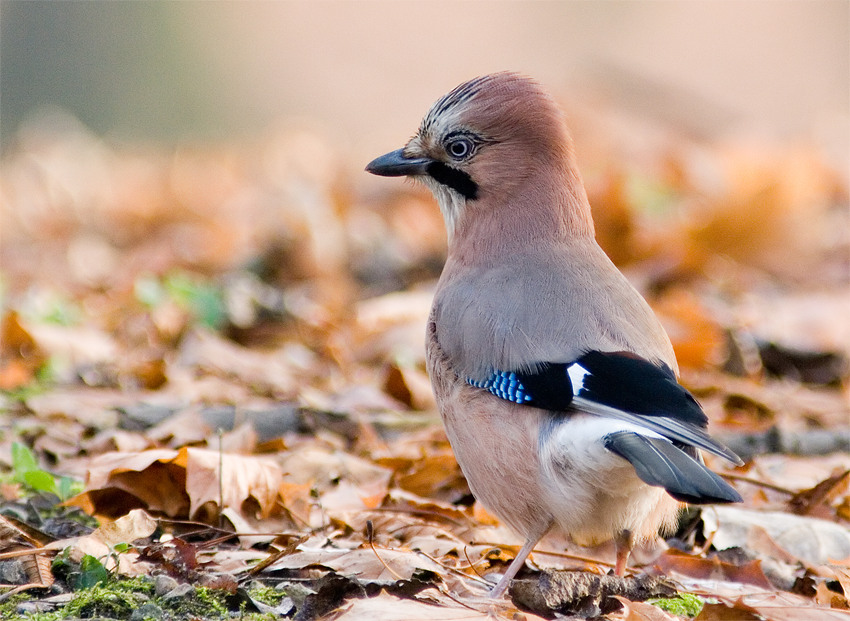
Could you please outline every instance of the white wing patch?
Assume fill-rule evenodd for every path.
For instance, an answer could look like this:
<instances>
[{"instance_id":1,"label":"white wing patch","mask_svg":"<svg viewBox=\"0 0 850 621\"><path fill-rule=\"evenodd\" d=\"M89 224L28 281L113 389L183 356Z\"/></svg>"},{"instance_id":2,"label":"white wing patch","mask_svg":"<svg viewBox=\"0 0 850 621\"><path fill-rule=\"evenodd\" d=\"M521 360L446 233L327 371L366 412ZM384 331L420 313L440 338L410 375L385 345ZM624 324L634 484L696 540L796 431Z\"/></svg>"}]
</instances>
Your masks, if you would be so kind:
<instances>
[{"instance_id":1,"label":"white wing patch","mask_svg":"<svg viewBox=\"0 0 850 621\"><path fill-rule=\"evenodd\" d=\"M573 395L577 396L582 388L584 387L584 380L589 375L589 371L583 367L578 363L573 363L566 369L572 385Z\"/></svg>"}]
</instances>

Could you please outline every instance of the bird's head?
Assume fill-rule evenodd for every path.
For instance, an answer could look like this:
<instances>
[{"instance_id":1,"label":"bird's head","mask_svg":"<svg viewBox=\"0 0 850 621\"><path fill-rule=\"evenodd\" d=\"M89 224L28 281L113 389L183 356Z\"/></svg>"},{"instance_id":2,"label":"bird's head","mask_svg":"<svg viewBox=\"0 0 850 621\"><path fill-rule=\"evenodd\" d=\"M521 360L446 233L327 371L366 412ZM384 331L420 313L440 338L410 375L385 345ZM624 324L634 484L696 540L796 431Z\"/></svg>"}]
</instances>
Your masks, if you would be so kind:
<instances>
[{"instance_id":1,"label":"bird's head","mask_svg":"<svg viewBox=\"0 0 850 621\"><path fill-rule=\"evenodd\" d=\"M573 160L571 143L563 115L553 99L536 81L516 73L502 72L473 79L458 86L436 102L425 116L417 132L404 147L375 159L365 168L368 172L383 176L408 176L423 181L433 192L441 208L450 237L469 220L481 220L485 212L504 218L509 211L513 218L536 219L540 227L577 228L566 222L568 212L579 211L579 228L592 228L585 194Z\"/></svg>"}]
</instances>

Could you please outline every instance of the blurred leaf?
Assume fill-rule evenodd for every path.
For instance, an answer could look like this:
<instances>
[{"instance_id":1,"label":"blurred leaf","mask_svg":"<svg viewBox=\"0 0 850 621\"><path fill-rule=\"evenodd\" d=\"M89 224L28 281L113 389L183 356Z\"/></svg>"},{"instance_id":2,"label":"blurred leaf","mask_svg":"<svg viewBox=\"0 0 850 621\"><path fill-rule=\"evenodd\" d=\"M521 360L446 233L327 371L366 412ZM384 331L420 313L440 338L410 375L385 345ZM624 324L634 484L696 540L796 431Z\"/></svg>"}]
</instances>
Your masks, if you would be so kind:
<instances>
[{"instance_id":1,"label":"blurred leaf","mask_svg":"<svg viewBox=\"0 0 850 621\"><path fill-rule=\"evenodd\" d=\"M54 476L47 472L42 470L35 470L24 473L23 478L26 484L35 491L51 493L58 496L58 490Z\"/></svg>"},{"instance_id":2,"label":"blurred leaf","mask_svg":"<svg viewBox=\"0 0 850 621\"><path fill-rule=\"evenodd\" d=\"M12 465L15 477L20 482L25 482L23 478L26 473L41 469L33 452L27 446L15 441L12 445Z\"/></svg>"},{"instance_id":3,"label":"blurred leaf","mask_svg":"<svg viewBox=\"0 0 850 621\"><path fill-rule=\"evenodd\" d=\"M73 496L82 492L84 488L83 482L66 476L58 477L58 482L55 493L63 502L67 500Z\"/></svg>"},{"instance_id":4,"label":"blurred leaf","mask_svg":"<svg viewBox=\"0 0 850 621\"><path fill-rule=\"evenodd\" d=\"M138 277L134 283L134 293L137 300L149 308L154 308L161 304L166 298L166 293L160 281L154 275L145 275Z\"/></svg>"},{"instance_id":5,"label":"blurred leaf","mask_svg":"<svg viewBox=\"0 0 850 621\"><path fill-rule=\"evenodd\" d=\"M221 327L227 320L225 303L222 290L211 284L205 283L182 272L175 272L168 275L163 283L166 292L179 304L191 312L196 319L204 326L214 329Z\"/></svg>"}]
</instances>

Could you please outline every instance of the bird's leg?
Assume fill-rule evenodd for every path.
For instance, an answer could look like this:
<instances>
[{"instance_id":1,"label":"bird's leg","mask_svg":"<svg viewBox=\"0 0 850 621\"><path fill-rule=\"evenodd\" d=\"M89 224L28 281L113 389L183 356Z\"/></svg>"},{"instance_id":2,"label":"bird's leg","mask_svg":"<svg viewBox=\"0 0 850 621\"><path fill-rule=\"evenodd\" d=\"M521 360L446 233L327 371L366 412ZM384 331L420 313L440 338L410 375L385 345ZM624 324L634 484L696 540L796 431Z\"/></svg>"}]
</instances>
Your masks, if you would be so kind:
<instances>
[{"instance_id":1,"label":"bird's leg","mask_svg":"<svg viewBox=\"0 0 850 621\"><path fill-rule=\"evenodd\" d=\"M520 569L540 538L533 539L527 539L517 555L501 579L489 594L489 598L494 599L501 597L507 589L510 582Z\"/></svg>"},{"instance_id":2,"label":"bird's leg","mask_svg":"<svg viewBox=\"0 0 850 621\"><path fill-rule=\"evenodd\" d=\"M614 540L615 544L616 555L615 574L620 577L624 576L629 556L633 546L634 541L632 532L628 529L624 529L617 534Z\"/></svg>"}]
</instances>

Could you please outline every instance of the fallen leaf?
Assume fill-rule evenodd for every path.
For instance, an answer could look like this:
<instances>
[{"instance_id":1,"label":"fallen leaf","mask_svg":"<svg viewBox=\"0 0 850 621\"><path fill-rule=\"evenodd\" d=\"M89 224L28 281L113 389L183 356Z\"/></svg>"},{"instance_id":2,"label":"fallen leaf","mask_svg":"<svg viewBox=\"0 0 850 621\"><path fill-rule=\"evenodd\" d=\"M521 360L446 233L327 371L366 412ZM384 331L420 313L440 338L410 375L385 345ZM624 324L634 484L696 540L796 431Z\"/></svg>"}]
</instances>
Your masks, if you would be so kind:
<instances>
[{"instance_id":1,"label":"fallen leaf","mask_svg":"<svg viewBox=\"0 0 850 621\"><path fill-rule=\"evenodd\" d=\"M661 574L687 576L698 580L711 581L725 581L752 585L771 590L773 586L762 570L760 561L756 560L740 565L722 561L716 558L704 558L683 554L672 550L656 559L654 565Z\"/></svg>"},{"instance_id":2,"label":"fallen leaf","mask_svg":"<svg viewBox=\"0 0 850 621\"><path fill-rule=\"evenodd\" d=\"M845 470L822 481L813 487L799 492L792 497L788 502L789 507L793 513L800 515L806 515L810 514L822 503L836 497L840 494L847 492L850 481L850 470Z\"/></svg>"},{"instance_id":3,"label":"fallen leaf","mask_svg":"<svg viewBox=\"0 0 850 621\"><path fill-rule=\"evenodd\" d=\"M624 621L677 621L677 617L671 615L657 607L644 602L633 602L623 597L614 595L613 597L623 605L623 610L615 614Z\"/></svg>"},{"instance_id":4,"label":"fallen leaf","mask_svg":"<svg viewBox=\"0 0 850 621\"><path fill-rule=\"evenodd\" d=\"M850 530L835 523L824 520L778 512L761 512L738 507L714 506L702 513L707 532L714 532L712 543L719 549L735 547L746 547L750 536L750 529L755 526L764 529L777 544L791 555L811 565L825 564L832 560L839 560L850 557Z\"/></svg>"},{"instance_id":5,"label":"fallen leaf","mask_svg":"<svg viewBox=\"0 0 850 621\"><path fill-rule=\"evenodd\" d=\"M256 502L259 517L268 517L276 507L283 478L283 474L279 466L270 458L220 453L215 451L185 447L180 450L173 463L185 468L186 490L190 499L189 515L194 516L207 501L220 509L231 508L251 514L255 509L244 504L250 499Z\"/></svg>"}]
</instances>

